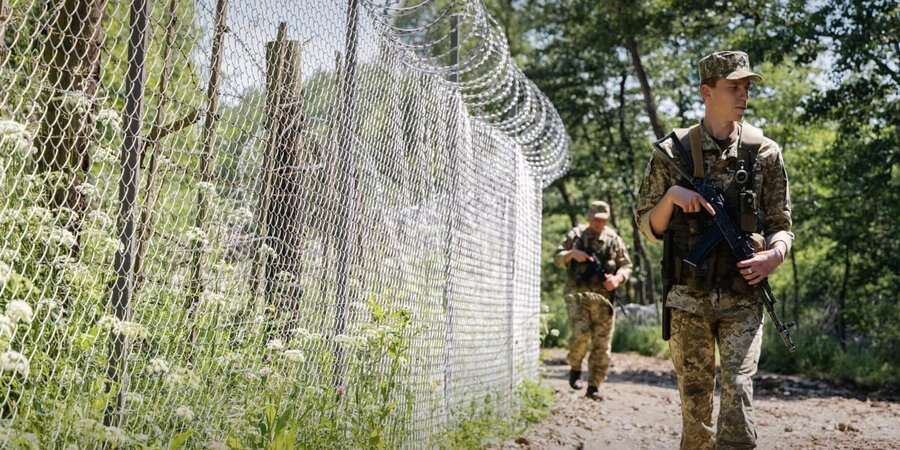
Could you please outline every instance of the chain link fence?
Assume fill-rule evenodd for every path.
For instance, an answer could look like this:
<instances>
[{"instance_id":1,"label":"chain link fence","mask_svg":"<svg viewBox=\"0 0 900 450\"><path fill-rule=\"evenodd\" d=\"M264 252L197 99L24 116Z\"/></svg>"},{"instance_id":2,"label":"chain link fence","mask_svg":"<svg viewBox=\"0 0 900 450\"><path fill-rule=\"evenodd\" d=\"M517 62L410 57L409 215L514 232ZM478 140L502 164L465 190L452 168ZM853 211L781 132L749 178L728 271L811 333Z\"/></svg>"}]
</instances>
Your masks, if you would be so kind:
<instances>
[{"instance_id":1,"label":"chain link fence","mask_svg":"<svg viewBox=\"0 0 900 450\"><path fill-rule=\"evenodd\" d=\"M303 2L216 0L105 1L95 0L0 0L0 350L0 446L16 448L385 448L434 446L440 433L466 417L472 404L489 405L497 415L513 414L518 384L537 375L541 189L566 170L568 138L552 105L511 62L504 37L479 0L436 1L314 0Z\"/></svg>"}]
</instances>

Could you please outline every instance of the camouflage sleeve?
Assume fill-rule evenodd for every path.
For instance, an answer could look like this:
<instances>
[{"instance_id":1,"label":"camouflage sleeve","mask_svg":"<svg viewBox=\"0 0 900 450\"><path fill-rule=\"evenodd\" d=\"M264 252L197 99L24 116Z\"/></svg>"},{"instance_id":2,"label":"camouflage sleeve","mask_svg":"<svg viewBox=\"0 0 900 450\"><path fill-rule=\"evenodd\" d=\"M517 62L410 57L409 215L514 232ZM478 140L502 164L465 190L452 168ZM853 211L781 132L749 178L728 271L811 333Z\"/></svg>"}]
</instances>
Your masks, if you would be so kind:
<instances>
[{"instance_id":1,"label":"camouflage sleeve","mask_svg":"<svg viewBox=\"0 0 900 450\"><path fill-rule=\"evenodd\" d=\"M561 253L564 251L570 250L573 248L575 240L577 239L577 233L575 228L574 228L568 232L564 240L557 248L554 254L554 261L556 265L562 268L567 267L564 261L564 257Z\"/></svg>"},{"instance_id":2,"label":"camouflage sleeve","mask_svg":"<svg viewBox=\"0 0 900 450\"><path fill-rule=\"evenodd\" d=\"M761 209L763 216L763 233L766 239L767 248L771 248L772 244L777 241L784 242L789 252L794 238L792 231L791 203L787 175L781 150L776 144L772 143L771 147L760 153L762 179L761 196Z\"/></svg>"},{"instance_id":3,"label":"camouflage sleeve","mask_svg":"<svg viewBox=\"0 0 900 450\"><path fill-rule=\"evenodd\" d=\"M641 232L652 242L659 241L662 237L656 235L652 230L650 224L650 212L661 200L669 188L673 185L675 181L666 162L659 160L660 156L654 151L649 162L643 179L640 188L635 213L635 218Z\"/></svg>"},{"instance_id":4,"label":"camouflage sleeve","mask_svg":"<svg viewBox=\"0 0 900 450\"><path fill-rule=\"evenodd\" d=\"M627 281L630 277L632 270L632 263L623 239L617 235L616 240L615 257L614 255L617 269L615 273L620 274L624 277L624 281Z\"/></svg>"}]
</instances>

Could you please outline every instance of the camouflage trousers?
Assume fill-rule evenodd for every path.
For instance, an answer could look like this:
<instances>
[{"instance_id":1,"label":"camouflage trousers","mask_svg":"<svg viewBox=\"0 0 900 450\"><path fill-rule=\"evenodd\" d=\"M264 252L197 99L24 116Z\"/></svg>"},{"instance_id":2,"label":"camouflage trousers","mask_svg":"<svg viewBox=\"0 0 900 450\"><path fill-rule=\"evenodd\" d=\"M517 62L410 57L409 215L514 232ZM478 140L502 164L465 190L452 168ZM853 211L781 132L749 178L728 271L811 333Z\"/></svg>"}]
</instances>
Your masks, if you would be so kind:
<instances>
[{"instance_id":1,"label":"camouflage trousers","mask_svg":"<svg viewBox=\"0 0 900 450\"><path fill-rule=\"evenodd\" d=\"M603 295L591 291L567 295L566 299L569 324L572 335L569 341L568 363L573 370L581 370L582 363L590 345L590 354L588 362L589 375L587 383L591 386L599 386L606 378L609 366L612 338L614 330L614 310L609 300Z\"/></svg>"},{"instance_id":2,"label":"camouflage trousers","mask_svg":"<svg viewBox=\"0 0 900 450\"><path fill-rule=\"evenodd\" d=\"M725 313L719 311L712 317L698 315L677 309L672 309L670 350L677 377L677 384L682 403L683 426L681 444L681 450L727 449L755 449L757 436L752 416L752 404L753 392L752 377L756 372L761 350L763 317L762 306L756 305L752 307L731 308ZM715 433L712 415L715 384L715 353L716 343L719 347L721 394L719 415Z\"/></svg>"}]
</instances>

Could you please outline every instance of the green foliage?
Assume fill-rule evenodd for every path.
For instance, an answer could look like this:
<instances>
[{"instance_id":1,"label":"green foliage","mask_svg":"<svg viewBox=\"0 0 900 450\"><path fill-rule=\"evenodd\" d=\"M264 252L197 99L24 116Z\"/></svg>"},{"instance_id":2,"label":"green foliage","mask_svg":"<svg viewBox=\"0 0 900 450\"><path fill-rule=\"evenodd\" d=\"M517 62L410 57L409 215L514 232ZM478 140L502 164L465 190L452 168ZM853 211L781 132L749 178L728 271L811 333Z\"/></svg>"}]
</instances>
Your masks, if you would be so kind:
<instances>
[{"instance_id":1,"label":"green foliage","mask_svg":"<svg viewBox=\"0 0 900 450\"><path fill-rule=\"evenodd\" d=\"M543 302L554 313L562 314L562 271L552 265L552 250L591 198L609 199L619 223L614 225L630 245L633 230L622 218L630 218L634 201L633 192L649 156L647 141L653 138L648 118L645 93L641 91L632 48L638 48L659 119L665 128L694 124L703 114L695 65L701 56L718 49L748 50L754 66L766 79L751 92L747 121L763 127L767 135L781 145L791 183L795 239L792 256L771 279L783 314L801 323L798 335L807 344L792 358L781 358L780 339L768 339L769 370L795 371L845 379L888 382L900 366L897 357L880 349L900 346L900 308L895 287L900 283L900 220L900 148L898 92L900 82L898 34L900 11L895 2L785 1L746 2L670 1L608 2L531 0L517 4L523 14L521 35L511 37L529 42L535 49L526 62L526 71L549 96L563 117L572 138L572 170L544 192ZM658 271L659 246L651 245L643 262L633 248L632 260L645 266L635 272L636 280ZM560 344L559 340L545 338L544 343ZM545 323L565 323L551 317Z\"/></svg>"},{"instance_id":2,"label":"green foliage","mask_svg":"<svg viewBox=\"0 0 900 450\"><path fill-rule=\"evenodd\" d=\"M660 326L657 324L645 324L639 325L627 320L617 320L612 342L612 352L636 352L645 356L664 357L668 357L668 344L662 340Z\"/></svg>"},{"instance_id":3,"label":"green foliage","mask_svg":"<svg viewBox=\"0 0 900 450\"><path fill-rule=\"evenodd\" d=\"M549 414L555 398L552 388L535 381L523 381L516 391L517 408L511 417L505 417L500 413L501 409L497 404L498 399L490 395L479 401L471 403L464 411L457 412L456 416L465 418L455 424L452 428L433 437L434 445L438 448L450 450L480 449L492 443L496 443L522 432L529 426L541 421Z\"/></svg>"}]
</instances>

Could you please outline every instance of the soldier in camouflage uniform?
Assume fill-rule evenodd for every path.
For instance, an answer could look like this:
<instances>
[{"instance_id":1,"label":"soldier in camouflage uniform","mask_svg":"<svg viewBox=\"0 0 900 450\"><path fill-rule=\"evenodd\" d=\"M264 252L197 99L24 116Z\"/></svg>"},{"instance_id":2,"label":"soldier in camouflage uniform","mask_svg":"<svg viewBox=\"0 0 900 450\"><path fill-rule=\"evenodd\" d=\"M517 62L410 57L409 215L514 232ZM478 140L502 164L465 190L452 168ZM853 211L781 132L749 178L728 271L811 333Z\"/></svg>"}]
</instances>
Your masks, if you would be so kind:
<instances>
[{"instance_id":1,"label":"soldier in camouflage uniform","mask_svg":"<svg viewBox=\"0 0 900 450\"><path fill-rule=\"evenodd\" d=\"M628 279L631 272L631 262L623 241L608 224L610 208L606 202L593 201L587 215L589 223L579 225L569 231L564 241L556 250L555 261L560 267L568 269L566 302L570 327L572 334L569 343L568 361L571 367L569 384L574 389L581 389L580 379L582 363L590 342L589 372L586 396L595 400L602 400L598 387L605 380L609 363L614 322L613 291Z\"/></svg>"},{"instance_id":2,"label":"soldier in camouflage uniform","mask_svg":"<svg viewBox=\"0 0 900 450\"><path fill-rule=\"evenodd\" d=\"M664 238L671 251L670 289L665 304L671 313L671 337L669 343L682 403L683 424L681 449L755 449L757 437L752 415L752 377L757 371L763 328L763 309L755 287L783 262L793 240L788 181L780 147L756 128L742 121L751 82L761 81L761 76L751 71L748 56L743 52L717 52L700 59L701 94L706 105L703 122L688 129L676 129L670 138L659 141L641 186L635 215L642 233L652 240ZM758 248L753 258L737 262L724 242L713 249L704 264L695 267L682 262L711 223L712 206L683 182L664 160L660 151L690 176L711 183L723 192L729 216L740 230L750 234ZM715 346L719 348L721 373L721 406L716 426L712 418L715 381Z\"/></svg>"}]
</instances>

